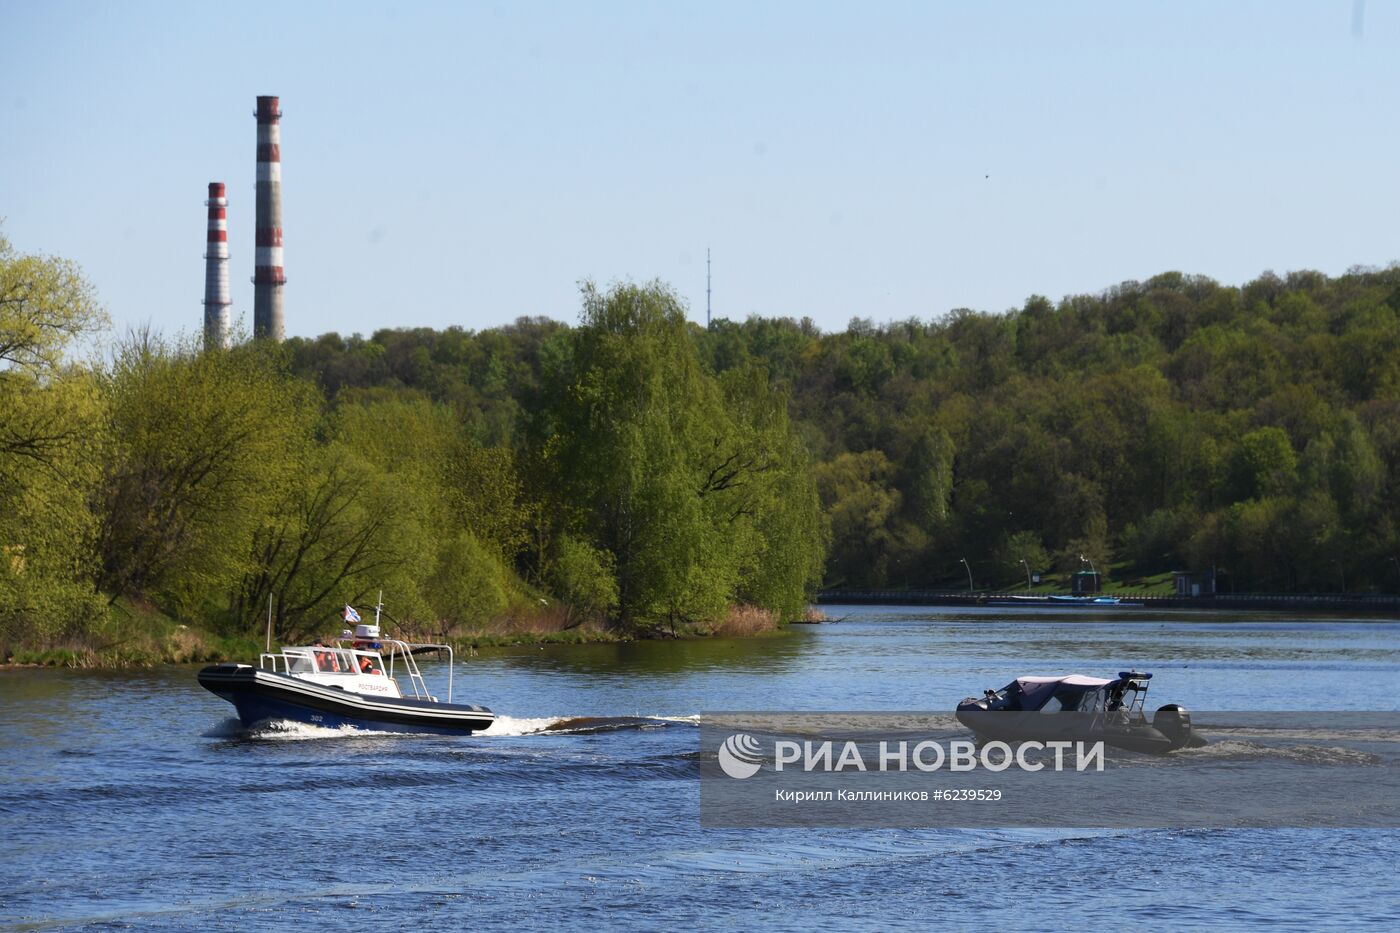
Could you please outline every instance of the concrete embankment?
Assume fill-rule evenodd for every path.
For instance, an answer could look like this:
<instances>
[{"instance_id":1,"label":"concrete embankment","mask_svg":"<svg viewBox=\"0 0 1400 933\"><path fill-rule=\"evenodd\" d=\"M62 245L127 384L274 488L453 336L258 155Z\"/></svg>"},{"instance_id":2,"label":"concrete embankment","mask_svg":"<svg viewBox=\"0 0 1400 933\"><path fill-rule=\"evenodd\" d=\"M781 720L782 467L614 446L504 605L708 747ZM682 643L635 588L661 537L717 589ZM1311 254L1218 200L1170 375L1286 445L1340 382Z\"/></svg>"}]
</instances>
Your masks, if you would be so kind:
<instances>
[{"instance_id":1,"label":"concrete embankment","mask_svg":"<svg viewBox=\"0 0 1400 933\"><path fill-rule=\"evenodd\" d=\"M1062 608L1093 608L1134 607L1212 611L1265 611L1340 612L1400 617L1400 596L1373 594L1228 594L1201 597L1149 596L1105 592L1100 596L1107 599L1118 599L1118 603L1094 602L1088 598L1079 599L1000 592L955 592L924 590L829 590L817 593L817 604L953 606L1040 606Z\"/></svg>"}]
</instances>

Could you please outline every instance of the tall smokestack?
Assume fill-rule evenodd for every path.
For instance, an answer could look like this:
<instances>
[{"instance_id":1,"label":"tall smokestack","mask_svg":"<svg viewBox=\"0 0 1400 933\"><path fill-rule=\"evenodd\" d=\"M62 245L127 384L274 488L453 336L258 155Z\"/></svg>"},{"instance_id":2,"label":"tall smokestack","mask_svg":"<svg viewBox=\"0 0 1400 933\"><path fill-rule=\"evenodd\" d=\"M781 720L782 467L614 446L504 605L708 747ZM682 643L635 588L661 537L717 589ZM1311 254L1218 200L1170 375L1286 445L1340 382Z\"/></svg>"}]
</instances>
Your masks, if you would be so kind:
<instances>
[{"instance_id":1,"label":"tall smokestack","mask_svg":"<svg viewBox=\"0 0 1400 933\"><path fill-rule=\"evenodd\" d=\"M204 340L206 349L227 348L230 342L230 283L229 279L225 185L220 182L211 182L208 186L207 212L206 271L204 306Z\"/></svg>"},{"instance_id":2,"label":"tall smokestack","mask_svg":"<svg viewBox=\"0 0 1400 933\"><path fill-rule=\"evenodd\" d=\"M256 250L255 257L253 325L255 337L266 337L281 342L284 338L283 287L286 281L283 266L280 155L280 119L279 98L275 96L258 96L257 102Z\"/></svg>"}]
</instances>

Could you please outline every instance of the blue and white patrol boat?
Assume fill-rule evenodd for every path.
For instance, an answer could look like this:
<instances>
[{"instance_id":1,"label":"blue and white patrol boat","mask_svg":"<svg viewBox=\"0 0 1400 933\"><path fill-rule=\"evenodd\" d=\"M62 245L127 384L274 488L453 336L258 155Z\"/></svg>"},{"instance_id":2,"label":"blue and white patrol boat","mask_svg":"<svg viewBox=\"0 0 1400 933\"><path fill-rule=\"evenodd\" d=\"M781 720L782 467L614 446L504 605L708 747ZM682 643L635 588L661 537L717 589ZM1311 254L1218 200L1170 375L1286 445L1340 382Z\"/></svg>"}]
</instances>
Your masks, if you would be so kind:
<instances>
[{"instance_id":1,"label":"blue and white patrol boat","mask_svg":"<svg viewBox=\"0 0 1400 933\"><path fill-rule=\"evenodd\" d=\"M381 637L377 608L375 624L360 624L328 642L262 653L258 665L227 663L205 666L197 676L202 687L233 704L243 725L282 720L333 728L350 727L362 730L466 735L489 728L496 718L488 707L452 703L453 650L449 645L412 643ZM447 690L445 702L429 692L414 655L429 651L447 653ZM346 618L358 621L359 615L347 605Z\"/></svg>"}]
</instances>

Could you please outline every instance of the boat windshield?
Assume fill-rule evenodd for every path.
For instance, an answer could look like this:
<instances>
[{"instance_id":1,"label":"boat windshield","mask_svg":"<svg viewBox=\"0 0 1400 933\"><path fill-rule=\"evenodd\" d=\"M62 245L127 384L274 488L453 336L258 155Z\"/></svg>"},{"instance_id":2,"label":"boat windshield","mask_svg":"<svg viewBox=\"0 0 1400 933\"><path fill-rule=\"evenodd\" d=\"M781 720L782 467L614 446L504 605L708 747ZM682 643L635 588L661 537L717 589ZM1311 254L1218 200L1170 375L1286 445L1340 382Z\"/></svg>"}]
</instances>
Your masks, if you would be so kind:
<instances>
[{"instance_id":1,"label":"boat windshield","mask_svg":"<svg viewBox=\"0 0 1400 933\"><path fill-rule=\"evenodd\" d=\"M1089 712L1095 710L1100 704L1103 688L1097 688L1078 686L1063 686L1052 694L1038 710L1047 713L1066 711Z\"/></svg>"},{"instance_id":2,"label":"boat windshield","mask_svg":"<svg viewBox=\"0 0 1400 933\"><path fill-rule=\"evenodd\" d=\"M290 674L329 673L351 674L359 670L358 662L353 653L345 649L321 645L315 645L310 647L288 648L283 649L282 656L286 672Z\"/></svg>"},{"instance_id":3,"label":"boat windshield","mask_svg":"<svg viewBox=\"0 0 1400 933\"><path fill-rule=\"evenodd\" d=\"M297 652L284 651L285 669L290 674L305 673L310 673L316 670L313 659L310 655Z\"/></svg>"},{"instance_id":4,"label":"boat windshield","mask_svg":"<svg viewBox=\"0 0 1400 933\"><path fill-rule=\"evenodd\" d=\"M381 656L378 652L366 651L351 651L353 670L359 673L385 673L384 664Z\"/></svg>"},{"instance_id":5,"label":"boat windshield","mask_svg":"<svg viewBox=\"0 0 1400 933\"><path fill-rule=\"evenodd\" d=\"M353 664L348 654L344 650L328 647L318 647L313 651L317 670L323 673L353 673Z\"/></svg>"}]
</instances>

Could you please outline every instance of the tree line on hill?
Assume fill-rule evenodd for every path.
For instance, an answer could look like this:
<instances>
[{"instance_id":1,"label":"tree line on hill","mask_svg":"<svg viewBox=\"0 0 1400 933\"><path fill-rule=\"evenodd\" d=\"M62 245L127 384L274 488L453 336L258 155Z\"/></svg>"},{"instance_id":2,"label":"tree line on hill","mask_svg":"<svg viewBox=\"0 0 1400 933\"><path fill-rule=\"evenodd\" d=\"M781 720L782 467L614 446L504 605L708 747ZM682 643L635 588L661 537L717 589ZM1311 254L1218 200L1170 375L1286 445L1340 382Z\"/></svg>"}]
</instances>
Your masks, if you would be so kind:
<instances>
[{"instance_id":1,"label":"tree line on hill","mask_svg":"<svg viewBox=\"0 0 1400 933\"><path fill-rule=\"evenodd\" d=\"M537 317L482 331L405 329L241 345L216 353L145 331L125 335L102 360L75 361L73 348L106 325L97 297L72 262L20 253L0 238L0 642L58 642L82 632L120 596L150 601L171 614L247 631L270 604L280 633L317 632L340 604L390 592L399 617L442 633L545 606L573 621L606 618L627 629L714 623L737 603L796 618L816 587L937 587L962 578L965 558L980 588L1010 587L1025 571L1079 570L1081 555L1119 575L1217 567L1248 591L1394 589L1399 572L1400 268L1264 276L1239 288L1175 272L1054 303L1035 295L1017 310L885 323L854 318L844 332L823 333L807 319L716 320L708 329L687 322L683 303L663 284L584 287L577 326Z\"/></svg>"},{"instance_id":2,"label":"tree line on hill","mask_svg":"<svg viewBox=\"0 0 1400 933\"><path fill-rule=\"evenodd\" d=\"M505 617L550 615L559 626L604 619L626 632L715 627L736 606L757 606L781 620L801 616L823 570L827 536L808 453L789 421L787 399L756 365L711 372L675 295L659 284L584 290L577 328L542 327L538 341L518 345L532 378L500 412L474 409L467 398L361 379L328 384L299 365L302 346L250 342L213 352L146 332L127 334L100 362L74 362L67 351L106 323L93 291L70 261L20 254L0 239L0 647L70 643L94 627L122 596L230 632L260 631L269 606L279 636L296 639L327 630L341 605L386 595L396 621L446 637Z\"/></svg>"},{"instance_id":3,"label":"tree line on hill","mask_svg":"<svg viewBox=\"0 0 1400 933\"><path fill-rule=\"evenodd\" d=\"M1068 573L1092 563L1119 578L1215 569L1241 591L1396 591L1400 567L1400 266L1327 276L1317 272L1267 273L1239 288L1174 272L1053 303L1040 295L1003 314L957 310L941 318L886 323L854 318L843 332L823 333L807 319L718 320L689 330L705 370L722 380L745 372L785 398L792 427L808 453L831 543L822 578L829 587L866 588L957 586L966 558L978 588L1013 587L1026 571ZM485 331L412 329L289 341L293 368L336 398L379 392L430 399L458 410L479 442L519 450L535 444L553 361L573 338L574 329L543 317Z\"/></svg>"}]
</instances>

